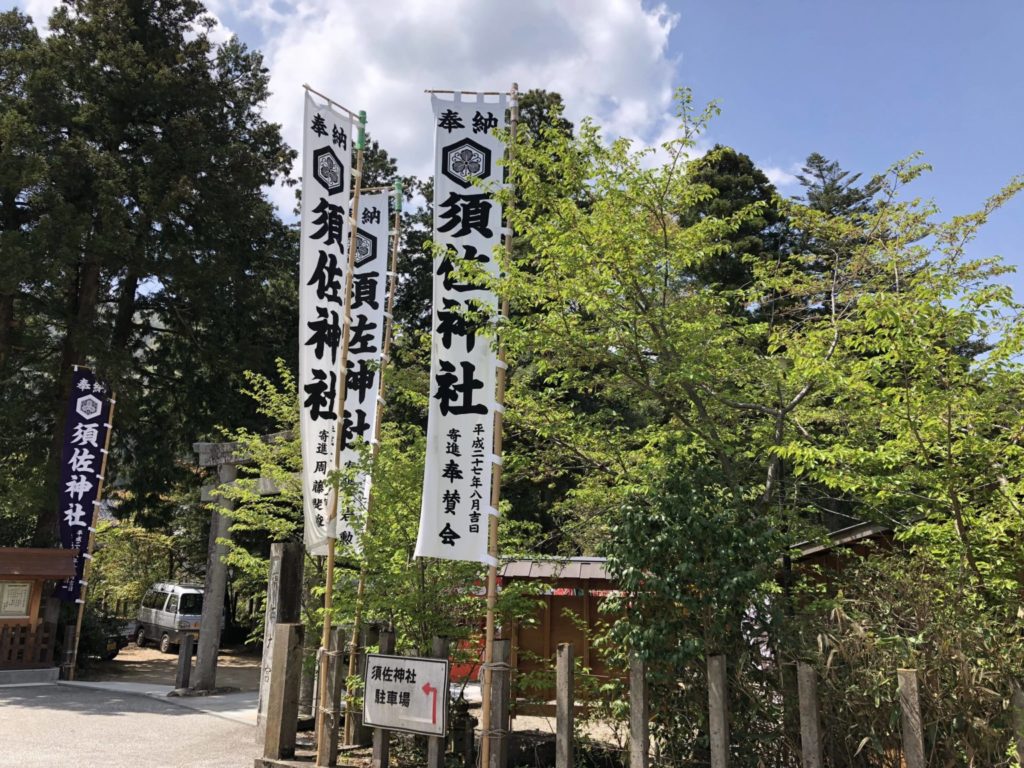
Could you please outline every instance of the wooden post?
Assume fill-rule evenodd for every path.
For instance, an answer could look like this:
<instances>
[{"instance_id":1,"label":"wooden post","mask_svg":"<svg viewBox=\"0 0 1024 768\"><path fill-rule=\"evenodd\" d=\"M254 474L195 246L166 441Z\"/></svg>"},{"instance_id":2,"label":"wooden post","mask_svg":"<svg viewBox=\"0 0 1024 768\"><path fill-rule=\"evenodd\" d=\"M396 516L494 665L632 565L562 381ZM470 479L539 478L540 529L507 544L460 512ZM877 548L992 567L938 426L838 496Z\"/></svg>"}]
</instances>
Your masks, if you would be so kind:
<instances>
[{"instance_id":1,"label":"wooden post","mask_svg":"<svg viewBox=\"0 0 1024 768\"><path fill-rule=\"evenodd\" d=\"M273 661L267 706L263 757L270 759L288 759L294 756L298 713L298 683L301 672L303 627L301 623L280 623L275 627L272 650Z\"/></svg>"},{"instance_id":2,"label":"wooden post","mask_svg":"<svg viewBox=\"0 0 1024 768\"><path fill-rule=\"evenodd\" d=\"M648 768L649 764L649 705L646 678L646 665L640 657L634 654L630 656L629 677L629 719L630 737L629 768Z\"/></svg>"},{"instance_id":3,"label":"wooden post","mask_svg":"<svg viewBox=\"0 0 1024 768\"><path fill-rule=\"evenodd\" d=\"M445 753L446 735L441 736L428 736L427 741L427 757L426 768L444 768L445 760ZM435 636L432 642L431 657L439 659L447 659L449 654L449 637Z\"/></svg>"},{"instance_id":4,"label":"wooden post","mask_svg":"<svg viewBox=\"0 0 1024 768\"><path fill-rule=\"evenodd\" d=\"M1019 686L1015 686L1011 698L1011 704L1013 708L1013 723L1016 752L1018 760L1024 766L1024 690Z\"/></svg>"},{"instance_id":5,"label":"wooden post","mask_svg":"<svg viewBox=\"0 0 1024 768\"><path fill-rule=\"evenodd\" d=\"M821 736L819 705L817 691L817 674L813 666L804 662L797 662L802 766L806 768L823 768L823 748Z\"/></svg>"},{"instance_id":6,"label":"wooden post","mask_svg":"<svg viewBox=\"0 0 1024 768\"><path fill-rule=\"evenodd\" d=\"M358 679L365 679L367 656L366 650L370 646L375 646L379 644L380 634L380 626L375 624L367 625L363 624L360 634L361 649L358 655L355 673ZM353 725L351 744L367 747L372 745L372 728L364 724L362 709L355 705L352 710L352 721Z\"/></svg>"},{"instance_id":7,"label":"wooden post","mask_svg":"<svg viewBox=\"0 0 1024 768\"><path fill-rule=\"evenodd\" d=\"M215 690L216 684L216 675L227 580L227 566L224 560L228 552L227 546L218 542L230 537L230 519L222 510L234 510L235 500L220 498L211 512L211 526L208 544L208 553L195 675L195 689L205 691ZM233 456L222 456L217 464L219 485L231 484L237 477L237 465ZM201 465L206 465L201 456ZM230 450L234 444L227 444Z\"/></svg>"},{"instance_id":8,"label":"wooden post","mask_svg":"<svg viewBox=\"0 0 1024 768\"><path fill-rule=\"evenodd\" d=\"M574 697L574 646L570 643L558 644L556 667L556 768L572 768L573 764Z\"/></svg>"},{"instance_id":9,"label":"wooden post","mask_svg":"<svg viewBox=\"0 0 1024 768\"><path fill-rule=\"evenodd\" d=\"M389 731L379 728L373 728L373 742L371 762L371 768L389 768ZM390 654L394 652L395 640L394 631L386 630L380 633L379 649L382 654Z\"/></svg>"},{"instance_id":10,"label":"wooden post","mask_svg":"<svg viewBox=\"0 0 1024 768\"><path fill-rule=\"evenodd\" d=\"M347 372L350 336L353 275L355 268L356 240L358 225L356 218L361 190L365 139L366 113L360 111L358 127L356 168L353 175L355 180L351 206L349 247L343 299L342 333L336 404L336 435L334 457L334 466L340 469L340 456L344 423L344 410L347 393ZM319 705L316 718L317 750L317 766L325 765L330 747L328 743L325 722L327 715L329 690L328 679L328 665L325 658L321 658L319 677ZM328 536L327 543L323 628L320 651L325 651L329 645L332 620L336 537ZM331 495L328 523L337 520L340 489L336 489Z\"/></svg>"},{"instance_id":11,"label":"wooden post","mask_svg":"<svg viewBox=\"0 0 1024 768\"><path fill-rule=\"evenodd\" d=\"M264 730L261 726L266 716L266 710L272 666L272 645L274 628L277 623L296 623L300 621L303 565L303 544L297 542L271 543L271 548L265 614L265 624L257 714L257 741L262 739Z\"/></svg>"},{"instance_id":12,"label":"wooden post","mask_svg":"<svg viewBox=\"0 0 1024 768\"><path fill-rule=\"evenodd\" d=\"M916 669L897 669L899 697L902 713L902 736L904 759L907 768L926 768L925 758L922 721L918 688L918 677Z\"/></svg>"},{"instance_id":13,"label":"wooden post","mask_svg":"<svg viewBox=\"0 0 1024 768\"><path fill-rule=\"evenodd\" d=\"M91 523L88 527L87 548L84 554L83 573L80 582L80 592L78 600L78 610L69 659L66 669L66 679L74 681L76 672L78 648L80 640L87 592L92 566L92 555L95 544L95 528L99 521L98 509L103 497L112 431L112 426L116 400L113 392L111 392L109 409L99 474L97 492L93 505Z\"/></svg>"},{"instance_id":14,"label":"wooden post","mask_svg":"<svg viewBox=\"0 0 1024 768\"><path fill-rule=\"evenodd\" d=\"M720 655L708 657L709 726L711 761L711 768L726 768L728 764L729 746L728 705L728 693L725 656Z\"/></svg>"},{"instance_id":15,"label":"wooden post","mask_svg":"<svg viewBox=\"0 0 1024 768\"><path fill-rule=\"evenodd\" d=\"M69 624L65 627L62 649L63 655L61 666L61 673L62 679L69 680L74 680L73 669L76 663L75 659L76 655L74 644L75 640L75 627ZM0 630L6 632L9 628L3 626Z\"/></svg>"},{"instance_id":16,"label":"wooden post","mask_svg":"<svg viewBox=\"0 0 1024 768\"><path fill-rule=\"evenodd\" d=\"M344 629L340 627L332 628L329 651L324 660L328 667L328 684L330 696L329 709L324 722L328 745L326 762L317 765L335 766L337 761L340 718L341 694L344 682L346 669L343 656L344 639L343 635Z\"/></svg>"},{"instance_id":17,"label":"wooden post","mask_svg":"<svg viewBox=\"0 0 1024 768\"><path fill-rule=\"evenodd\" d=\"M192 663L192 656L195 645L195 640L192 634L190 633L184 635L179 646L178 660L175 683L175 689L187 689L189 685Z\"/></svg>"},{"instance_id":18,"label":"wooden post","mask_svg":"<svg viewBox=\"0 0 1024 768\"><path fill-rule=\"evenodd\" d=\"M507 639L498 639L493 641L492 650L492 682L489 698L485 698L483 702L489 702L491 722L490 733L490 749L487 764L481 763L484 768L507 768L510 721L511 669L509 662L511 655L511 641ZM482 744L487 743L488 739L482 737Z\"/></svg>"},{"instance_id":19,"label":"wooden post","mask_svg":"<svg viewBox=\"0 0 1024 768\"><path fill-rule=\"evenodd\" d=\"M482 689L481 730L481 765L485 768L498 764L503 768L507 757L502 755L496 764L491 758L492 740L496 738L492 721L492 709L494 674L495 614L497 594L497 561L500 550L498 540L498 519L496 515L488 515L488 553L493 562L488 566L487 581L487 603L485 633L484 675ZM501 459L503 448L503 417L506 383L506 361L504 347L499 342L498 353L499 364L496 374L496 386L495 401L499 407L494 409L493 426L494 455ZM508 153L509 161L513 159L519 118L518 85L513 82L510 94L510 141ZM500 462L492 464L491 507L495 510L499 509L501 492L502 466ZM509 318L509 303L507 297L502 297L500 306L502 318ZM513 248L513 236L510 229L505 237L505 249L510 254ZM506 724L501 730L507 730L507 694L505 698L506 715L502 722ZM507 740L502 739L502 752L507 754ZM510 658L506 655L505 664Z\"/></svg>"}]
</instances>

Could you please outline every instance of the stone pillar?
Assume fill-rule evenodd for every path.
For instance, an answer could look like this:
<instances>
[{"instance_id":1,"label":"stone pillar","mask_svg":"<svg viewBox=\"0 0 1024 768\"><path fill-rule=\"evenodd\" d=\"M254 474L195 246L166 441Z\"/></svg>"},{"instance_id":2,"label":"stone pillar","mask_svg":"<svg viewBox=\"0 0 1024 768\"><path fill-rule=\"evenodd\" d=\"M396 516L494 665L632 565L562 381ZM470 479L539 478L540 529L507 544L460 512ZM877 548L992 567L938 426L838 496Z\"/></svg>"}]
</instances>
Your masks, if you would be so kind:
<instances>
[{"instance_id":1,"label":"stone pillar","mask_svg":"<svg viewBox=\"0 0 1024 768\"><path fill-rule=\"evenodd\" d=\"M264 730L261 726L265 717L272 666L272 645L274 628L277 623L300 623L303 564L303 546L301 542L273 543L271 547L265 615L265 624L257 714L257 742L262 739Z\"/></svg>"},{"instance_id":2,"label":"stone pillar","mask_svg":"<svg viewBox=\"0 0 1024 768\"><path fill-rule=\"evenodd\" d=\"M210 691L216 688L216 673L221 633L221 625L224 609L227 579L227 565L223 562L229 548L217 540L230 538L230 518L220 510L233 510L235 505L233 500L221 498L211 513L211 525L208 548L208 554L196 668L195 685L196 690ZM221 485L233 482L237 477L237 468L232 462L218 465L218 475Z\"/></svg>"},{"instance_id":3,"label":"stone pillar","mask_svg":"<svg viewBox=\"0 0 1024 768\"><path fill-rule=\"evenodd\" d=\"M286 759L294 757L298 714L298 681L302 663L303 624L290 624L278 624L275 629L272 652L273 660L271 680L268 693L267 712L263 727L265 731L263 757L273 759Z\"/></svg>"},{"instance_id":4,"label":"stone pillar","mask_svg":"<svg viewBox=\"0 0 1024 768\"><path fill-rule=\"evenodd\" d=\"M195 641L192 634L185 634L182 639L179 649L175 685L175 690L187 689L189 685L192 665L192 656L195 645Z\"/></svg>"}]
</instances>

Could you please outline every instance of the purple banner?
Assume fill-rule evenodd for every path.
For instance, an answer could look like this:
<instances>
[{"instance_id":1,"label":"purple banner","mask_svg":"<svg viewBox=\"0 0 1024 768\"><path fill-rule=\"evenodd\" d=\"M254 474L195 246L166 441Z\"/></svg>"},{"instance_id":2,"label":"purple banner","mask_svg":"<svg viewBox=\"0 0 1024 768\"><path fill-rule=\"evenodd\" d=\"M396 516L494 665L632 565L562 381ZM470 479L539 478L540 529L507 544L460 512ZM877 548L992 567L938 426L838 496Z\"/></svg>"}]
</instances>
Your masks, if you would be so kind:
<instances>
[{"instance_id":1,"label":"purple banner","mask_svg":"<svg viewBox=\"0 0 1024 768\"><path fill-rule=\"evenodd\" d=\"M72 375L72 389L68 405L64 443L62 452L59 511L60 535L63 548L80 550L76 560L76 576L59 583L55 594L60 600L73 601L80 598L81 582L90 528L94 526L96 499L102 479L101 470L107 432L110 427L111 400L108 388L89 370L79 367Z\"/></svg>"}]
</instances>

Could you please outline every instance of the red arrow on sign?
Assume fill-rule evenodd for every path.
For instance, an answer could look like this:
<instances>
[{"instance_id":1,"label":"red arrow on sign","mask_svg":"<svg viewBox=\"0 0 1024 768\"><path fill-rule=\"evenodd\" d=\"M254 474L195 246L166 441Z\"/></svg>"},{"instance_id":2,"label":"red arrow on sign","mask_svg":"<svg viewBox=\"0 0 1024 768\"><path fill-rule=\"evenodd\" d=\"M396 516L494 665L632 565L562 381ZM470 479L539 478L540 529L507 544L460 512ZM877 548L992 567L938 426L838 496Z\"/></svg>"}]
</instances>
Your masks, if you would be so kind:
<instances>
[{"instance_id":1,"label":"red arrow on sign","mask_svg":"<svg viewBox=\"0 0 1024 768\"><path fill-rule=\"evenodd\" d=\"M432 696L432 724L437 724L437 695L438 691L437 688L428 683L424 683L422 689L425 695Z\"/></svg>"}]
</instances>

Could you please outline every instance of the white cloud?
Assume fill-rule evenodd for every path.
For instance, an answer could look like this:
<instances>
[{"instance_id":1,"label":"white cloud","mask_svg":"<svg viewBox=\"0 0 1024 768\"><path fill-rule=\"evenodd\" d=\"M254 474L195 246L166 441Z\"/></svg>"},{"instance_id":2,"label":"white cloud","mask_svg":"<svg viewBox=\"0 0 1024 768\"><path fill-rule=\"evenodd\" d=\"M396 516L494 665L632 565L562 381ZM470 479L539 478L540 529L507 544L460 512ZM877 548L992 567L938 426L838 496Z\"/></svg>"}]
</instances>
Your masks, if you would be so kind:
<instances>
[{"instance_id":1,"label":"white cloud","mask_svg":"<svg viewBox=\"0 0 1024 768\"><path fill-rule=\"evenodd\" d=\"M801 169L800 163L794 163L787 170L777 166L759 166L773 185L781 191L787 188L793 188L799 185L799 180L796 175Z\"/></svg>"},{"instance_id":2,"label":"white cloud","mask_svg":"<svg viewBox=\"0 0 1024 768\"><path fill-rule=\"evenodd\" d=\"M17 4L21 6L22 12L30 16L38 30L45 35L48 31L47 22L54 9L60 4L60 0L23 0Z\"/></svg>"},{"instance_id":3,"label":"white cloud","mask_svg":"<svg viewBox=\"0 0 1024 768\"><path fill-rule=\"evenodd\" d=\"M285 138L294 148L300 145L303 83L307 83L354 110L367 109L371 134L399 161L401 172L425 176L432 172L432 133L429 101L423 89L503 90L516 81L522 91L537 87L562 94L569 118L576 121L587 115L596 116L607 131L654 144L675 121L671 113L677 63L668 53L668 38L678 18L661 5L644 8L638 0L522 0L516 4L495 0L449 0L443 3L420 0L348 0L281 0L243 5L242 0L227 0L216 11L237 25L236 13L261 26L273 93L268 105L268 117L283 125ZM280 190L274 196L282 211L291 210L292 190Z\"/></svg>"},{"instance_id":4,"label":"white cloud","mask_svg":"<svg viewBox=\"0 0 1024 768\"><path fill-rule=\"evenodd\" d=\"M503 0L287 0L208 0L209 10L223 25L210 36L218 43L234 29L251 48L262 49L271 75L272 95L267 106L267 118L282 124L286 141L297 149L301 144L302 84L307 83L354 110L367 109L371 134L399 161L401 172L425 177L432 172L432 136L430 103L423 89L504 90L517 81L522 92L536 87L562 94L569 119L577 122L588 114L595 117L608 135L632 137L641 146L655 146L676 134L672 92L677 83L677 61L669 51L669 37L679 18L664 5L636 0L520 0L514 3ZM56 0L20 0L42 26ZM293 189L275 189L271 196L286 215L294 205Z\"/></svg>"}]
</instances>

